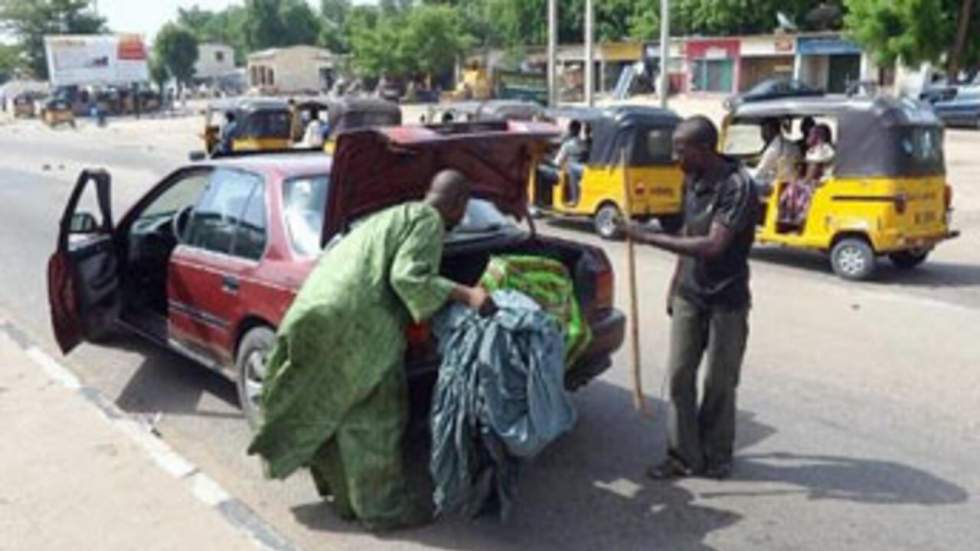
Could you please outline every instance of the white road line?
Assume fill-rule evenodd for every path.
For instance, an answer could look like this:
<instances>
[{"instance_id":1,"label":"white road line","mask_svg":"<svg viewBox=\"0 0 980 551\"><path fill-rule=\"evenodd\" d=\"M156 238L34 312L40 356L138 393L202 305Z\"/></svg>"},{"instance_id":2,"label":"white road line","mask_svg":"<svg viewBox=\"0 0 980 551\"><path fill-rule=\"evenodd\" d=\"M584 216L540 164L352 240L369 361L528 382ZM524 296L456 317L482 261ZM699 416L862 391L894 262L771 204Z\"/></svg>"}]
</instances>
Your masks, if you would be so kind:
<instances>
[{"instance_id":1,"label":"white road line","mask_svg":"<svg viewBox=\"0 0 980 551\"><path fill-rule=\"evenodd\" d=\"M192 492L197 499L208 505L213 507L232 498L218 483L204 473L196 472L191 475L188 479Z\"/></svg>"},{"instance_id":2,"label":"white road line","mask_svg":"<svg viewBox=\"0 0 980 551\"><path fill-rule=\"evenodd\" d=\"M73 372L35 345L20 344L29 358L43 370L52 380L77 393L79 397L83 398L105 419L143 449L160 468L178 480L185 481L190 492L197 500L221 513L228 523L245 532L258 548L268 551L279 551L296 549L276 531L241 502L233 497L212 478L198 470L196 466L170 447L167 443L152 433L147 426L121 410L95 389L84 387ZM228 513L229 508L239 513L232 515Z\"/></svg>"},{"instance_id":3,"label":"white road line","mask_svg":"<svg viewBox=\"0 0 980 551\"><path fill-rule=\"evenodd\" d=\"M79 380L73 373L36 346L31 346L24 351L28 356L47 373L50 378L60 383L67 388L71 390L77 390L82 387Z\"/></svg>"}]
</instances>

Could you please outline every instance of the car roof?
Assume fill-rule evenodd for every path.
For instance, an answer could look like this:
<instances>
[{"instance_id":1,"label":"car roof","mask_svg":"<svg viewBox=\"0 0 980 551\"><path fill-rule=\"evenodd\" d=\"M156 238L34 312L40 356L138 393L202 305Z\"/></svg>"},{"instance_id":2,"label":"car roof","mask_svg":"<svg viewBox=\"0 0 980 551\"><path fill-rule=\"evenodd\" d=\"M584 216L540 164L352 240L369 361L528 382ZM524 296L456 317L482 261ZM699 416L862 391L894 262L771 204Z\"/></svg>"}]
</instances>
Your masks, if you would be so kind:
<instances>
[{"instance_id":1,"label":"car roof","mask_svg":"<svg viewBox=\"0 0 980 551\"><path fill-rule=\"evenodd\" d=\"M329 174L332 166L332 157L321 150L294 153L286 152L274 152L225 157L198 163L201 165L219 168L234 168L268 175L274 175L283 179L316 174Z\"/></svg>"}]
</instances>

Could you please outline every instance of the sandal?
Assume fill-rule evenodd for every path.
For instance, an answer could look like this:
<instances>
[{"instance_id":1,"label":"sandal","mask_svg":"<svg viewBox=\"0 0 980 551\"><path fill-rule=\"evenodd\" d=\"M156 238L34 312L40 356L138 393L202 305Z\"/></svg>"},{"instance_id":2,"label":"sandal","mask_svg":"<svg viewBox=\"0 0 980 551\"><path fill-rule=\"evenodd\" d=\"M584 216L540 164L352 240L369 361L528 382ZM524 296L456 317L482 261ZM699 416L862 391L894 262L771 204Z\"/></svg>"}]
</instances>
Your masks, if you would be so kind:
<instances>
[{"instance_id":1,"label":"sandal","mask_svg":"<svg viewBox=\"0 0 980 551\"><path fill-rule=\"evenodd\" d=\"M655 480L666 480L689 477L694 474L693 470L688 467L679 460L671 457L659 464L648 468L646 472L647 476Z\"/></svg>"}]
</instances>

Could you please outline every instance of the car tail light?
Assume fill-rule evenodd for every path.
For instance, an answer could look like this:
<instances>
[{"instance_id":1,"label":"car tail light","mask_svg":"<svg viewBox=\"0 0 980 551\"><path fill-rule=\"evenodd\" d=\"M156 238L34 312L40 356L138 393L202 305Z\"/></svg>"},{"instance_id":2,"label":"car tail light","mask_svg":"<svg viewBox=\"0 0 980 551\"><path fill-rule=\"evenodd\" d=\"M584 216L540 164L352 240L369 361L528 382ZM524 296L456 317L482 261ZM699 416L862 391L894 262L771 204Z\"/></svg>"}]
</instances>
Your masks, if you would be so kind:
<instances>
[{"instance_id":1,"label":"car tail light","mask_svg":"<svg viewBox=\"0 0 980 551\"><path fill-rule=\"evenodd\" d=\"M907 209L907 196L904 194L899 194L894 197L894 203L897 214L904 214Z\"/></svg>"},{"instance_id":2,"label":"car tail light","mask_svg":"<svg viewBox=\"0 0 980 551\"><path fill-rule=\"evenodd\" d=\"M952 187L948 184L944 186L944 207L946 211L952 210L951 209L953 194Z\"/></svg>"},{"instance_id":3,"label":"car tail light","mask_svg":"<svg viewBox=\"0 0 980 551\"><path fill-rule=\"evenodd\" d=\"M603 270L596 272L595 289L595 296L593 304L593 309L598 310L610 308L614 305L614 275L612 269L607 263Z\"/></svg>"}]
</instances>

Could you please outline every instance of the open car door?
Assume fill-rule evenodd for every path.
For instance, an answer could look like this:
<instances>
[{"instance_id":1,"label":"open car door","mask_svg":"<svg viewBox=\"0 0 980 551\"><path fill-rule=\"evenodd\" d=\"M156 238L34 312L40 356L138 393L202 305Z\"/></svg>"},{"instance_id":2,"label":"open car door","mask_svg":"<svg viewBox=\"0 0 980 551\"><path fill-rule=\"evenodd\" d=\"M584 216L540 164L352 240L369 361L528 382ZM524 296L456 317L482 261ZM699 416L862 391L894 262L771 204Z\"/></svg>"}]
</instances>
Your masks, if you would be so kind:
<instances>
[{"instance_id":1,"label":"open car door","mask_svg":"<svg viewBox=\"0 0 980 551\"><path fill-rule=\"evenodd\" d=\"M60 221L57 243L48 265L48 296L54 333L62 353L68 353L83 340L95 340L107 334L114 323L119 309L119 260L113 237L110 196L110 176L105 170L82 170ZM87 212L76 212L80 201L89 184L93 184L101 222L94 214Z\"/></svg>"}]
</instances>

